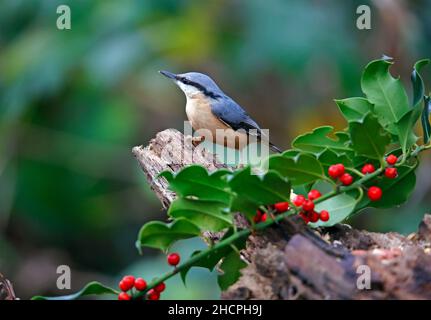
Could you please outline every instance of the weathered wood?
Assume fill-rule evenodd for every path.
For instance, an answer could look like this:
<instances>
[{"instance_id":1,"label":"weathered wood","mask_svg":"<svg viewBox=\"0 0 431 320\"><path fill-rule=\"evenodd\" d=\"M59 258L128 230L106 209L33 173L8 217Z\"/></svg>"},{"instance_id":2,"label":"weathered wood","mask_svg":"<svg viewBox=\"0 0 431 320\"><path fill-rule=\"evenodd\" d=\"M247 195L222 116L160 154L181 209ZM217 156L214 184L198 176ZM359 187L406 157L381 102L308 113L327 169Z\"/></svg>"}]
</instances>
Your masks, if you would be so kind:
<instances>
[{"instance_id":1,"label":"weathered wood","mask_svg":"<svg viewBox=\"0 0 431 320\"><path fill-rule=\"evenodd\" d=\"M167 181L163 178L158 178L159 173L166 170L175 172L184 167L191 164L199 164L211 171L225 166L217 161L216 156L208 152L204 149L195 147L190 136L185 136L177 130L173 129L167 129L157 134L155 138L150 141L149 145L145 147L141 146L134 147L132 151L139 163L146 176L149 183L152 189L160 200L164 208L167 208L175 197L174 193L168 190L168 186Z\"/></svg>"},{"instance_id":2,"label":"weathered wood","mask_svg":"<svg viewBox=\"0 0 431 320\"><path fill-rule=\"evenodd\" d=\"M12 285L8 279L4 278L4 277L0 272L0 301L3 300L16 300L17 298L16 296Z\"/></svg>"},{"instance_id":3,"label":"weathered wood","mask_svg":"<svg viewBox=\"0 0 431 320\"><path fill-rule=\"evenodd\" d=\"M243 253L250 264L242 271L242 277L221 296L226 299L431 299L431 215L425 215L418 232L407 237L394 233L375 233L353 229L346 225L338 225L328 229L311 230L304 225L301 219L292 218L259 234L251 236ZM224 167L214 155L193 146L190 137L185 137L178 130L169 129L157 134L147 147L135 147L133 151L151 186L166 209L175 197L168 187L166 180L156 178L161 171L168 170L175 172L183 167L193 163L202 165L211 170ZM360 290L357 286L359 266L366 266L370 268L371 276L371 289ZM240 224L245 223L239 218Z\"/></svg>"},{"instance_id":4,"label":"weathered wood","mask_svg":"<svg viewBox=\"0 0 431 320\"><path fill-rule=\"evenodd\" d=\"M344 255L335 255L325 250L300 233L296 233L287 241L273 235L269 238L267 233L255 237L251 262L245 270L241 279L223 294L224 299L431 299L431 244L413 236L405 237L395 233L382 234L355 230L343 225L339 227L319 232L320 237L332 246L344 251ZM369 266L371 278L371 290L360 290L357 286L359 266ZM426 219L431 217L427 214Z\"/></svg>"}]
</instances>

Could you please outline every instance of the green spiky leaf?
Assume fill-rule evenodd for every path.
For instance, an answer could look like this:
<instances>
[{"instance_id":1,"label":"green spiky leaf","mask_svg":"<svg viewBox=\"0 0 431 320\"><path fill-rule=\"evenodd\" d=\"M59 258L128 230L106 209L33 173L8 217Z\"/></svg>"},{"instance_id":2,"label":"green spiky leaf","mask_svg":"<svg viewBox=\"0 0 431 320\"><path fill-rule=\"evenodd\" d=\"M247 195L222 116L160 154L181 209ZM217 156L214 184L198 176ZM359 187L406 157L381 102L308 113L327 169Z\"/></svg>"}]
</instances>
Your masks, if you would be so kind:
<instances>
[{"instance_id":1,"label":"green spiky leaf","mask_svg":"<svg viewBox=\"0 0 431 320\"><path fill-rule=\"evenodd\" d=\"M248 265L241 258L237 251L232 250L223 260L220 266L221 271L224 273L218 276L218 283L221 290L226 290L233 284L238 280L241 275L240 270L246 267Z\"/></svg>"},{"instance_id":2,"label":"green spiky leaf","mask_svg":"<svg viewBox=\"0 0 431 320\"><path fill-rule=\"evenodd\" d=\"M364 156L373 159L381 159L385 153L386 147L390 142L390 136L382 127L379 123L376 117L369 113L360 121L349 122L349 129L352 141L352 146L358 156Z\"/></svg>"},{"instance_id":3,"label":"green spiky leaf","mask_svg":"<svg viewBox=\"0 0 431 320\"><path fill-rule=\"evenodd\" d=\"M386 59L371 61L366 67L361 80L361 86L363 91L366 95L369 102L374 104L374 112L377 116L381 124L389 131L395 135L397 131L394 125L397 122L408 112L409 108L408 98L404 88L399 78L393 78L389 71L389 69L392 63Z\"/></svg>"},{"instance_id":4,"label":"green spiky leaf","mask_svg":"<svg viewBox=\"0 0 431 320\"><path fill-rule=\"evenodd\" d=\"M431 126L429 118L430 116L431 105L431 101L429 96L425 97L424 98L424 106L421 115L421 121L423 132L423 136L424 144L427 144L430 140L431 130Z\"/></svg>"},{"instance_id":5,"label":"green spiky leaf","mask_svg":"<svg viewBox=\"0 0 431 320\"><path fill-rule=\"evenodd\" d=\"M396 127L398 131L398 137L400 145L402 149L403 153L406 153L408 149L414 145L418 139L414 132L414 128L417 122L420 117L423 110L422 106L419 102L418 104L408 111L401 119L401 120L396 123Z\"/></svg>"},{"instance_id":6,"label":"green spiky leaf","mask_svg":"<svg viewBox=\"0 0 431 320\"><path fill-rule=\"evenodd\" d=\"M197 226L203 231L220 231L232 225L232 216L229 212L229 206L222 202L203 200L191 198L178 198L170 205L168 212L169 216L176 219L183 218L189 221L193 224Z\"/></svg>"},{"instance_id":7,"label":"green spiky leaf","mask_svg":"<svg viewBox=\"0 0 431 320\"><path fill-rule=\"evenodd\" d=\"M193 263L186 268L183 268L180 273L182 281L185 285L186 281L186 278L189 271L192 267L199 267L209 269L207 270L212 271L219 262L225 257L231 253L235 249L240 250L244 249L246 244L247 236L240 237L232 242L232 246L224 246L213 250L206 255L202 255L202 251L195 251L191 256L191 258L198 258ZM225 234L220 241L221 242L225 240L234 234L234 231L231 227Z\"/></svg>"},{"instance_id":8,"label":"green spiky leaf","mask_svg":"<svg viewBox=\"0 0 431 320\"><path fill-rule=\"evenodd\" d=\"M337 163L341 163L346 167L354 167L353 162L350 157L349 157L345 154L339 155L332 151L332 150L328 149L319 154L317 158L324 168L325 172L327 172L327 169L332 165Z\"/></svg>"},{"instance_id":9,"label":"green spiky leaf","mask_svg":"<svg viewBox=\"0 0 431 320\"><path fill-rule=\"evenodd\" d=\"M316 223L310 223L310 226L314 227L325 226L331 226L341 222L351 215L355 208L356 204L356 199L349 195L345 194L340 194L336 196L328 199L316 205L315 209L318 213L323 210L327 210L330 214L330 218L327 222L320 221Z\"/></svg>"},{"instance_id":10,"label":"green spiky leaf","mask_svg":"<svg viewBox=\"0 0 431 320\"><path fill-rule=\"evenodd\" d=\"M263 175L252 175L249 167L245 169L237 172L229 182L229 185L235 194L231 208L232 211L238 211L247 215L251 219L255 214L260 205L270 205L279 202L290 201L291 185L287 179L280 176L277 172L269 171Z\"/></svg>"},{"instance_id":11,"label":"green spiky leaf","mask_svg":"<svg viewBox=\"0 0 431 320\"><path fill-rule=\"evenodd\" d=\"M274 170L284 177L287 177L292 184L293 185L300 185L314 182L320 179L326 179L324 173L323 168L319 161L313 156L308 154L300 153L293 157L290 157L282 155L275 155L271 156L268 160L268 166L270 170Z\"/></svg>"},{"instance_id":12,"label":"green spiky leaf","mask_svg":"<svg viewBox=\"0 0 431 320\"><path fill-rule=\"evenodd\" d=\"M329 126L323 126L317 128L312 131L299 136L292 142L292 146L296 149L307 152L317 155L326 150L329 149L338 155L347 153L351 153L352 151L346 144L346 137L343 133L337 139L333 139L327 136L333 131L333 127Z\"/></svg>"},{"instance_id":13,"label":"green spiky leaf","mask_svg":"<svg viewBox=\"0 0 431 320\"><path fill-rule=\"evenodd\" d=\"M360 97L355 97L339 100L335 100L335 101L344 117L348 122L353 121L359 121L368 113L373 111L373 106L367 99Z\"/></svg>"},{"instance_id":14,"label":"green spiky leaf","mask_svg":"<svg viewBox=\"0 0 431 320\"><path fill-rule=\"evenodd\" d=\"M414 66L414 68L411 75L411 80L413 87L413 104L411 105L415 106L422 101L423 98L425 94L425 86L422 77L419 72L422 68L428 64L429 64L430 60L428 59L424 59L417 61Z\"/></svg>"},{"instance_id":15,"label":"green spiky leaf","mask_svg":"<svg viewBox=\"0 0 431 320\"><path fill-rule=\"evenodd\" d=\"M140 229L136 245L139 251L140 251L143 246L159 249L166 252L172 244L177 241L198 236L200 233L200 229L195 225L189 221L184 219L178 219L173 222L168 224L157 221L148 222Z\"/></svg>"},{"instance_id":16,"label":"green spiky leaf","mask_svg":"<svg viewBox=\"0 0 431 320\"><path fill-rule=\"evenodd\" d=\"M174 191L179 197L194 197L201 200L218 201L228 204L230 201L231 195L227 190L228 186L226 180L222 178L225 175L230 173L230 171L224 169L218 170L211 174L203 167L198 165L191 165L181 170L175 174L169 171L165 171L160 174L160 176L164 177L168 180L170 189Z\"/></svg>"},{"instance_id":17,"label":"green spiky leaf","mask_svg":"<svg viewBox=\"0 0 431 320\"><path fill-rule=\"evenodd\" d=\"M113 289L98 282L94 281L87 284L84 288L77 292L73 294L62 296L52 297L40 296L36 296L32 297L32 300L75 300L85 296L94 295L117 295L120 293Z\"/></svg>"}]
</instances>

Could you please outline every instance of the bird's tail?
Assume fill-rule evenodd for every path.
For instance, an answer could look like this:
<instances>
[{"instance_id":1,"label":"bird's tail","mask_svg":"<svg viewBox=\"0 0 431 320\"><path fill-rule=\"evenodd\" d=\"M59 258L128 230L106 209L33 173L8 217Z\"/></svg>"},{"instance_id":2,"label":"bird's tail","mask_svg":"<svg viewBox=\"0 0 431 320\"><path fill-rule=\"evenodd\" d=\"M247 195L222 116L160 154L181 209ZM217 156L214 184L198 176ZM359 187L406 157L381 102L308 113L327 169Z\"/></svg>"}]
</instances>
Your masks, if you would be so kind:
<instances>
[{"instance_id":1,"label":"bird's tail","mask_svg":"<svg viewBox=\"0 0 431 320\"><path fill-rule=\"evenodd\" d=\"M270 142L269 141L269 146L271 150L278 153L282 153L282 150L280 149L272 143Z\"/></svg>"}]
</instances>

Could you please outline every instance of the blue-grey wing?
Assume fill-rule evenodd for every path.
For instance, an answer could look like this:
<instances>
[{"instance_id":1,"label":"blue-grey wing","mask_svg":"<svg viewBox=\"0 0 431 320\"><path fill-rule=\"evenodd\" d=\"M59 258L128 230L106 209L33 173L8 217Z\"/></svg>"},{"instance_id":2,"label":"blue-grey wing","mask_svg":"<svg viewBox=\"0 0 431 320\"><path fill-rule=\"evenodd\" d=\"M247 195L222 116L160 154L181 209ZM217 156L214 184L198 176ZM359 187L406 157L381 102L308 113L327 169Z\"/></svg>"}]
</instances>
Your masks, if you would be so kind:
<instances>
[{"instance_id":1,"label":"blue-grey wing","mask_svg":"<svg viewBox=\"0 0 431 320\"><path fill-rule=\"evenodd\" d=\"M260 128L256 122L245 112L245 110L229 97L224 97L221 99L214 100L211 104L211 110L214 115L233 129L236 130L242 129L250 133L250 130L254 130L260 136L261 132Z\"/></svg>"},{"instance_id":2,"label":"blue-grey wing","mask_svg":"<svg viewBox=\"0 0 431 320\"><path fill-rule=\"evenodd\" d=\"M233 129L238 130L242 129L246 131L249 135L254 135L261 139L268 139L269 137L263 133L258 125L245 111L245 110L229 97L225 96L225 97L212 101L211 106L212 113L220 120ZM269 141L268 141L270 148L274 151L279 153L283 152L279 148Z\"/></svg>"}]
</instances>

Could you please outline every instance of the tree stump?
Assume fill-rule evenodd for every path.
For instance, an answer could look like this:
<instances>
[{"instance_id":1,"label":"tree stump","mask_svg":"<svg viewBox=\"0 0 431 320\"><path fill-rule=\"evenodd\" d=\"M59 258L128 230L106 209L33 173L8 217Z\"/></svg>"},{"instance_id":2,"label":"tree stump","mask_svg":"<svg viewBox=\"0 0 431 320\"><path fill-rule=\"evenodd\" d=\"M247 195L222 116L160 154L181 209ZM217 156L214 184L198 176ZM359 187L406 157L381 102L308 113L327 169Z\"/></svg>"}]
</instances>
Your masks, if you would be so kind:
<instances>
[{"instance_id":1,"label":"tree stump","mask_svg":"<svg viewBox=\"0 0 431 320\"><path fill-rule=\"evenodd\" d=\"M249 238L246 249L242 253L249 265L242 270L242 275L238 282L221 294L223 299L431 299L431 215L425 215L417 232L406 237L396 233L377 233L353 229L349 226L340 224L330 228L311 229L305 226L301 219L291 217L282 223ZM158 174L164 170L177 171L190 164L199 164L211 171L225 166L218 161L216 156L193 145L190 137L185 137L176 129L168 129L157 134L146 147L140 146L133 148L133 152L146 176L151 187L166 209L175 198L175 194L167 189L168 185L164 178L158 178ZM207 232L204 236L217 240L219 236ZM243 224L243 219L238 219L238 223ZM365 281L368 274L370 281Z\"/></svg>"}]
</instances>

